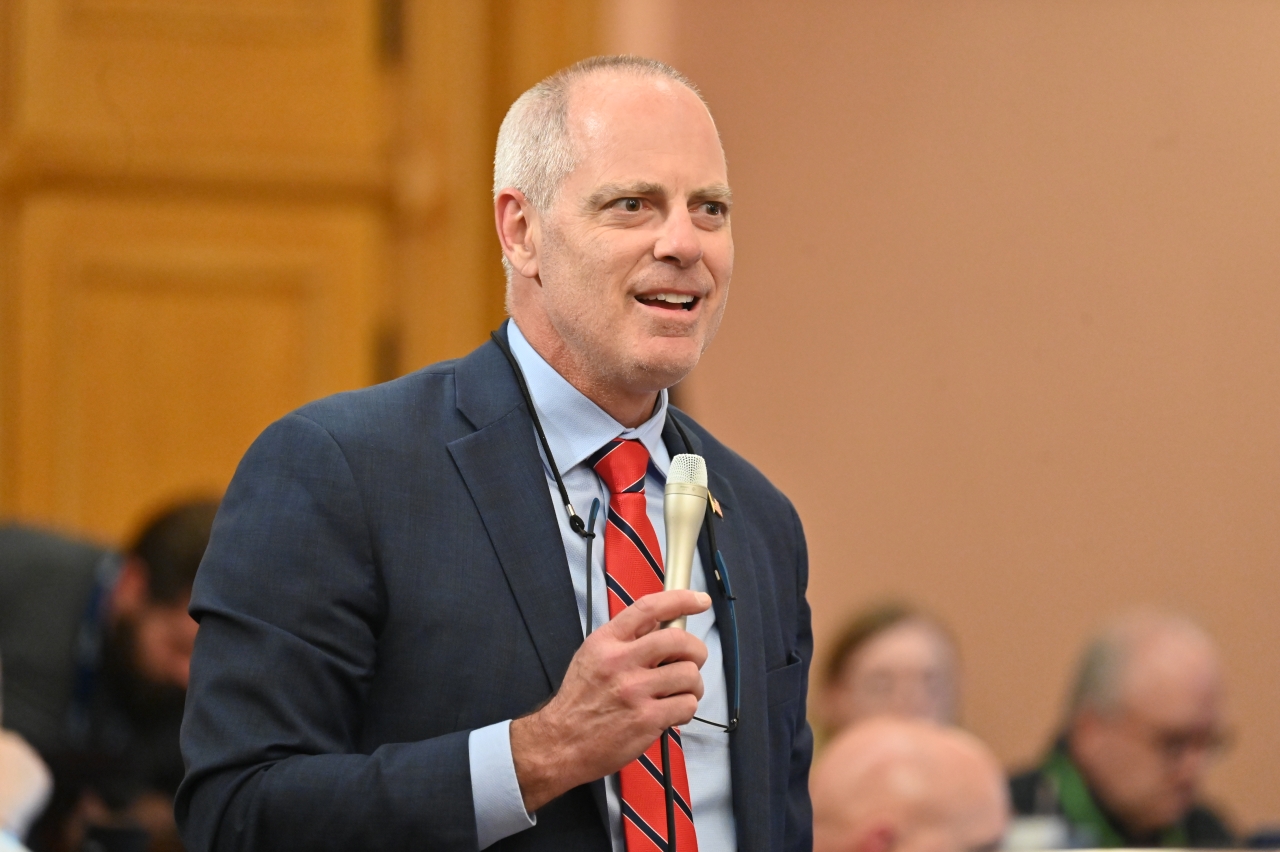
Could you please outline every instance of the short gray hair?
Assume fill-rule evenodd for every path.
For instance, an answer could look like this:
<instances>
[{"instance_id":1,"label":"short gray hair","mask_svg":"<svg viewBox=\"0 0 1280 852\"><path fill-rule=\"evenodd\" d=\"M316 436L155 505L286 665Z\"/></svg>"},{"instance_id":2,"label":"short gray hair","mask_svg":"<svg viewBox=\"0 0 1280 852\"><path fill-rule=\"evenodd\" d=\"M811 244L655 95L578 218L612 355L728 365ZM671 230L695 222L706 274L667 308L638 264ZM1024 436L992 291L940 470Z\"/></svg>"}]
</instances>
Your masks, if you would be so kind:
<instances>
[{"instance_id":1,"label":"short gray hair","mask_svg":"<svg viewBox=\"0 0 1280 852\"><path fill-rule=\"evenodd\" d=\"M595 73L612 70L641 76L666 77L683 85L705 102L697 88L688 78L670 66L657 60L628 55L590 57L555 73L535 85L519 97L508 110L499 130L494 159L494 199L505 188L514 187L525 195L536 210L543 213L552 206L562 183L576 164L567 122L569 96L574 83Z\"/></svg>"},{"instance_id":2,"label":"short gray hair","mask_svg":"<svg viewBox=\"0 0 1280 852\"><path fill-rule=\"evenodd\" d=\"M1097 637L1090 642L1081 658L1067 706L1067 719L1073 719L1083 710L1090 709L1108 716L1120 708L1121 680L1128 649L1117 637L1108 633Z\"/></svg>"}]
</instances>

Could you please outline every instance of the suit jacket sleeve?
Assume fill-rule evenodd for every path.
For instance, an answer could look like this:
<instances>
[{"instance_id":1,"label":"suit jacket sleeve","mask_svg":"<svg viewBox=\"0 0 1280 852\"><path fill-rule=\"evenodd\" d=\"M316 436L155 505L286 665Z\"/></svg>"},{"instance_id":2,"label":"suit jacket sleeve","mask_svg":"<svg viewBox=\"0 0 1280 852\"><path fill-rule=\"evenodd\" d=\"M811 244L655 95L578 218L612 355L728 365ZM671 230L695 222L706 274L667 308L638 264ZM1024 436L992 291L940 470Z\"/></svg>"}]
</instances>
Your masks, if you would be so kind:
<instances>
[{"instance_id":1,"label":"suit jacket sleeve","mask_svg":"<svg viewBox=\"0 0 1280 852\"><path fill-rule=\"evenodd\" d=\"M290 850L475 849L476 839L465 730L424 741L384 745L362 754L359 744L362 705L374 675L385 594L362 499L342 449L322 426L296 413L269 427L246 454L226 495L193 591L191 612L200 623L182 732L187 774L177 796L176 814L189 850Z\"/></svg>"}]
</instances>

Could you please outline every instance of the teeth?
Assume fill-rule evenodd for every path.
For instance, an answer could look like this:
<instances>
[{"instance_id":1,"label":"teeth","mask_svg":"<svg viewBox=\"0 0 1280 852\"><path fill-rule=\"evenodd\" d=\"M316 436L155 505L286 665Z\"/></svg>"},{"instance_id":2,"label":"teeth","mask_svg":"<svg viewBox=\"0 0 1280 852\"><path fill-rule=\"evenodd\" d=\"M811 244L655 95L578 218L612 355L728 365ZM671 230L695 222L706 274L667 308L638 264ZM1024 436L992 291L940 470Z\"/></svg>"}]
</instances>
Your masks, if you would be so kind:
<instances>
[{"instance_id":1,"label":"teeth","mask_svg":"<svg viewBox=\"0 0 1280 852\"><path fill-rule=\"evenodd\" d=\"M694 296L685 294L668 294L661 293L643 297L652 300L662 301L679 304L686 304L694 301Z\"/></svg>"}]
</instances>

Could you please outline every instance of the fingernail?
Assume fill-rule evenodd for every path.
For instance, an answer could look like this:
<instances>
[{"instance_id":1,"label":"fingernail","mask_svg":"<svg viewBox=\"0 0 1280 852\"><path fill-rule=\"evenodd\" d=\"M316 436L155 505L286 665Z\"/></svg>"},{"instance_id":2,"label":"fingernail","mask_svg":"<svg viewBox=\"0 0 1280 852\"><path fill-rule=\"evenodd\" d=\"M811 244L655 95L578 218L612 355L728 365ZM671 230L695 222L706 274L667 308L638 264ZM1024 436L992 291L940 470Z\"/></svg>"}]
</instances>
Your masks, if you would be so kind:
<instances>
[{"instance_id":1,"label":"fingernail","mask_svg":"<svg viewBox=\"0 0 1280 852\"><path fill-rule=\"evenodd\" d=\"M710 596L706 593L701 592L697 592L697 600L700 605L710 605L711 601Z\"/></svg>"}]
</instances>

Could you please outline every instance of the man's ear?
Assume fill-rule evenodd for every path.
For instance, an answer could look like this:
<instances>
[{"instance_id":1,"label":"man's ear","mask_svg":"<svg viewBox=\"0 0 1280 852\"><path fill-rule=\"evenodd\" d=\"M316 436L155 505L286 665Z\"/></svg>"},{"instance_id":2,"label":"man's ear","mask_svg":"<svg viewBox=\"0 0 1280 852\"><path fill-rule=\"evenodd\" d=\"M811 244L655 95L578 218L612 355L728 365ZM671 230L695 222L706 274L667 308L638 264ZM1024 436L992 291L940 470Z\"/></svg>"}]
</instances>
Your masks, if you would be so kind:
<instances>
[{"instance_id":1,"label":"man's ear","mask_svg":"<svg viewBox=\"0 0 1280 852\"><path fill-rule=\"evenodd\" d=\"M889 852L894 846L897 840L897 833L893 825L885 821L878 821L871 826L869 830L865 832L859 840L855 848L855 852Z\"/></svg>"},{"instance_id":2,"label":"man's ear","mask_svg":"<svg viewBox=\"0 0 1280 852\"><path fill-rule=\"evenodd\" d=\"M130 556L125 559L110 597L110 616L113 621L121 615L133 615L139 612L148 604L150 597L148 568L138 556Z\"/></svg>"},{"instance_id":3,"label":"man's ear","mask_svg":"<svg viewBox=\"0 0 1280 852\"><path fill-rule=\"evenodd\" d=\"M540 243L540 225L536 211L523 192L515 188L506 188L499 192L495 200L495 223L502 250L515 272L526 278L536 279L539 273L538 250Z\"/></svg>"}]
</instances>

